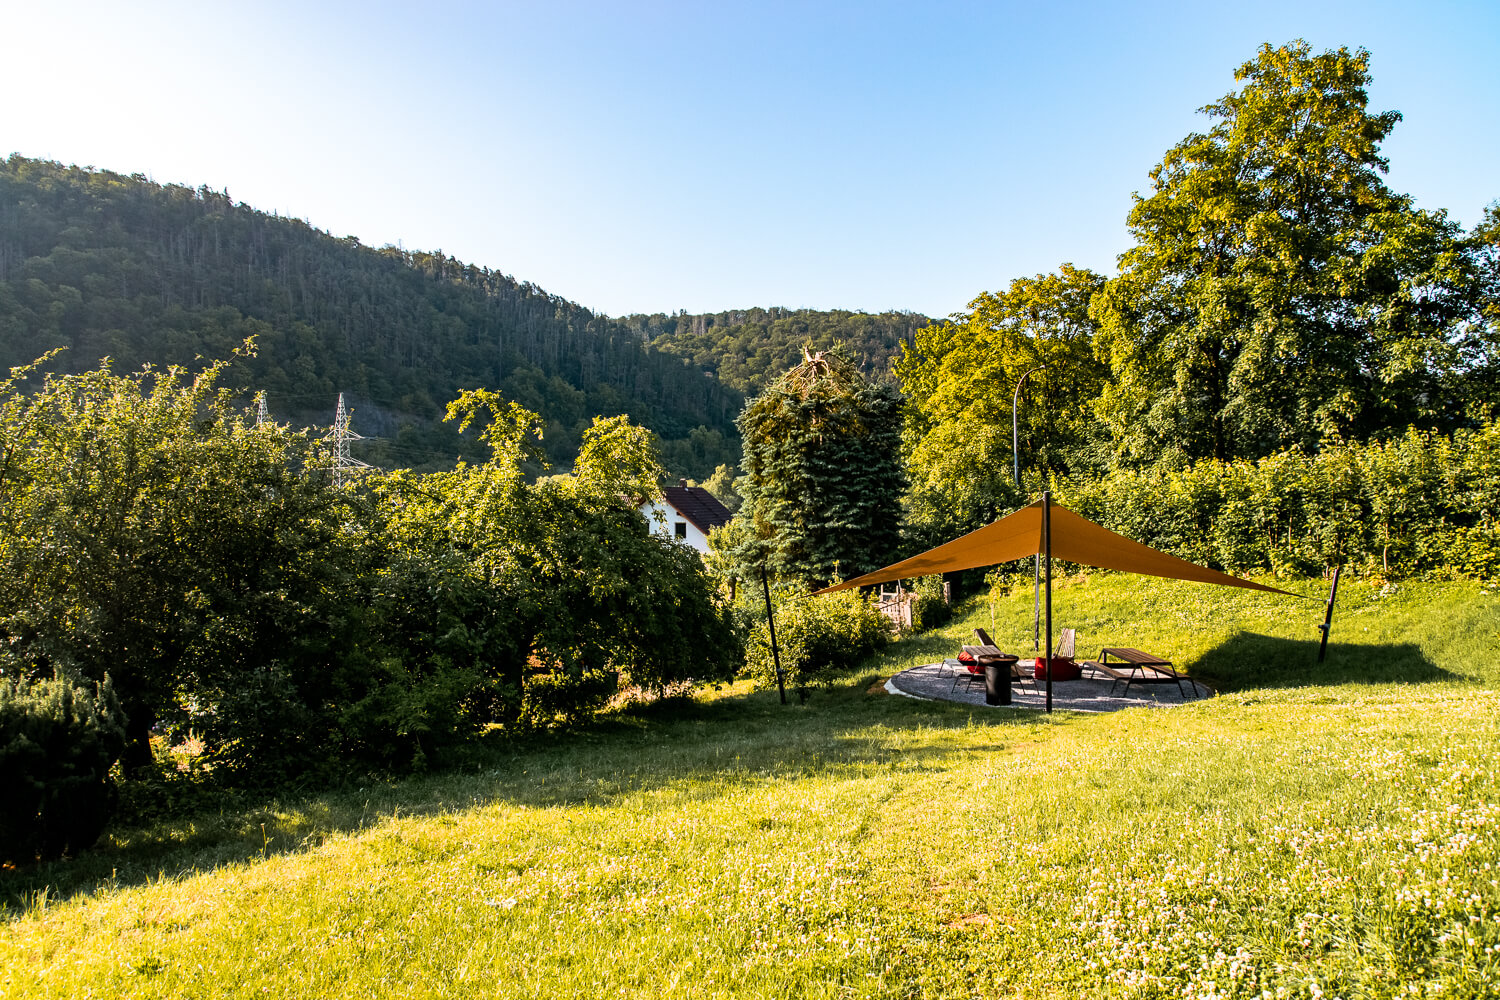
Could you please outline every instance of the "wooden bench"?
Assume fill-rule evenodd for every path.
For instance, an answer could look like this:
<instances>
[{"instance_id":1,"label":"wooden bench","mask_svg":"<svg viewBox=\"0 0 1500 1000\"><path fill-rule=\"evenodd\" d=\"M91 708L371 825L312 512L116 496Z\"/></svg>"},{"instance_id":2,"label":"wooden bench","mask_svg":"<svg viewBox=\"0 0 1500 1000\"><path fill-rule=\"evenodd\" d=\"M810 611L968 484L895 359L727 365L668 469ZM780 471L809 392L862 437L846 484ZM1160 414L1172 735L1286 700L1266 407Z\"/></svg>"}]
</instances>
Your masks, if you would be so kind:
<instances>
[{"instance_id":1,"label":"wooden bench","mask_svg":"<svg viewBox=\"0 0 1500 1000\"><path fill-rule=\"evenodd\" d=\"M1111 695L1118 684L1124 683L1123 695L1127 694L1131 684L1175 683L1185 700L1190 696L1183 687L1183 681L1187 680L1191 689L1192 682L1172 668L1172 662L1134 648L1124 647L1104 647L1098 660L1083 661L1080 665L1101 672L1112 679ZM1109 662L1110 657L1114 657L1117 662Z\"/></svg>"}]
</instances>

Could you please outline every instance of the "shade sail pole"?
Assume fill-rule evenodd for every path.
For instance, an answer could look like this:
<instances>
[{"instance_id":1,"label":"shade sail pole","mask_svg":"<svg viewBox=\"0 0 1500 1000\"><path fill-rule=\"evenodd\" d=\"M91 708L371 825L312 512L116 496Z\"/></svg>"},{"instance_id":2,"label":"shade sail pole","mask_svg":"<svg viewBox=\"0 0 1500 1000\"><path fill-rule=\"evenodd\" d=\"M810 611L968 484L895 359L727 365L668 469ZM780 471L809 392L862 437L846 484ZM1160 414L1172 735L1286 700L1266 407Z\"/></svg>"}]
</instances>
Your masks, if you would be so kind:
<instances>
[{"instance_id":1,"label":"shade sail pole","mask_svg":"<svg viewBox=\"0 0 1500 1000\"><path fill-rule=\"evenodd\" d=\"M1034 654L1039 648L1041 613L1040 603L1041 571L1041 557L1039 553L1034 559L1034 626L1033 649Z\"/></svg>"},{"instance_id":2,"label":"shade sail pole","mask_svg":"<svg viewBox=\"0 0 1500 1000\"><path fill-rule=\"evenodd\" d=\"M784 685L784 678L780 663L774 620L774 611L769 590L768 579L765 567L762 565L761 571L764 594L768 618L768 625L771 648L781 704L786 706L787 702Z\"/></svg>"},{"instance_id":3,"label":"shade sail pole","mask_svg":"<svg viewBox=\"0 0 1500 1000\"><path fill-rule=\"evenodd\" d=\"M1013 397L1012 413L1013 417L1013 453L1015 483L1019 494L1022 487L1019 457L1018 416L1019 394L1026 380L1032 374L1044 369L1048 366L1043 364L1026 371L1018 380ZM1041 556L1039 552L1034 559L1034 629L1033 652L1037 652L1040 626L1040 594Z\"/></svg>"},{"instance_id":4,"label":"shade sail pole","mask_svg":"<svg viewBox=\"0 0 1500 1000\"><path fill-rule=\"evenodd\" d=\"M1044 491L1042 495L1042 522L1043 550L1045 566L1045 624L1046 628L1045 651L1047 668L1046 689L1046 710L1049 714L1052 710L1053 665L1052 661L1052 606L1051 509L1050 491Z\"/></svg>"},{"instance_id":5,"label":"shade sail pole","mask_svg":"<svg viewBox=\"0 0 1500 1000\"><path fill-rule=\"evenodd\" d=\"M1319 627L1322 633L1317 661L1320 665L1324 660L1334 612L1334 608L1342 565L1335 569L1329 597L1326 602L1325 621Z\"/></svg>"}]
</instances>

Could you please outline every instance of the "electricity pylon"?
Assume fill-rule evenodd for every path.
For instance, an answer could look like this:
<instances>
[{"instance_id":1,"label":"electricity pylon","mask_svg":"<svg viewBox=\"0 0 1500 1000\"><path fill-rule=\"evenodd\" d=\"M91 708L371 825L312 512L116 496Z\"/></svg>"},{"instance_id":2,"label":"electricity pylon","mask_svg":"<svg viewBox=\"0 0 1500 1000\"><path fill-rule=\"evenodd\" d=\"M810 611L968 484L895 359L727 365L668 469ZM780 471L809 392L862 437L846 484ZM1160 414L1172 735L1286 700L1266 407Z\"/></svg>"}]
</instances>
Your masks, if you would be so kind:
<instances>
[{"instance_id":1,"label":"electricity pylon","mask_svg":"<svg viewBox=\"0 0 1500 1000\"><path fill-rule=\"evenodd\" d=\"M336 487L342 487L350 476L364 470L372 468L369 464L353 459L349 451L349 442L355 440L363 440L362 436L349 430L349 419L344 400L344 393L339 393L334 425L332 429L325 439L333 441L334 455L332 468L333 482Z\"/></svg>"}]
</instances>

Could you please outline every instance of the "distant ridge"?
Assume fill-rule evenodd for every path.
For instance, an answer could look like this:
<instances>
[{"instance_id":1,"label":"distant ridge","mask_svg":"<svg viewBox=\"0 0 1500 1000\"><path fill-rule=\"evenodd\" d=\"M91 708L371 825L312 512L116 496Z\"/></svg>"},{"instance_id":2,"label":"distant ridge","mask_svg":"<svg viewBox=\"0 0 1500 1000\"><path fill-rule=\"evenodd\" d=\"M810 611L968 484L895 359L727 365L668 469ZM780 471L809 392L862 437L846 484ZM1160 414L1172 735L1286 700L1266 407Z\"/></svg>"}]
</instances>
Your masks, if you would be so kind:
<instances>
[{"instance_id":1,"label":"distant ridge","mask_svg":"<svg viewBox=\"0 0 1500 1000\"><path fill-rule=\"evenodd\" d=\"M660 434L673 473L704 477L718 464L739 459L733 422L744 396L681 357L656 349L636 329L512 277L435 253L366 247L353 237L338 238L294 218L262 212L209 188L157 184L143 177L14 156L0 162L0 366L24 364L56 346L70 349L55 363L63 370L87 370L110 356L119 370L228 357L248 336L256 336L258 356L236 362L228 380L249 390L265 390L274 419L328 424L339 391L347 394L358 430L373 440L361 458L384 465L441 468L474 446L440 421L445 402L463 388L492 387L545 417L547 454L554 464L568 464L592 416L625 413Z\"/></svg>"},{"instance_id":2,"label":"distant ridge","mask_svg":"<svg viewBox=\"0 0 1500 1000\"><path fill-rule=\"evenodd\" d=\"M867 376L885 375L903 343L934 321L919 314L902 311L875 313L841 310L755 308L711 313L633 314L621 320L657 349L687 358L736 390L752 396L785 371L800 363L802 346L810 341L814 349L826 349L841 343Z\"/></svg>"}]
</instances>

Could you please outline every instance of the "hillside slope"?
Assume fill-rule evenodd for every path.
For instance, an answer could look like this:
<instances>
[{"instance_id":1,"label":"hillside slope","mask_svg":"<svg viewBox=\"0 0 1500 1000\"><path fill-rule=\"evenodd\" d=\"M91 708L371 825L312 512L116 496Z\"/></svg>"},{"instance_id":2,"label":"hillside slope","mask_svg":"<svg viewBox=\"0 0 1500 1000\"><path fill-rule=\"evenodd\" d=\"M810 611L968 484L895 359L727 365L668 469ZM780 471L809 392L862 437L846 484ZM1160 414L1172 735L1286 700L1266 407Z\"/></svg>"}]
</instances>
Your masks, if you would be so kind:
<instances>
[{"instance_id":1,"label":"hillside slope","mask_svg":"<svg viewBox=\"0 0 1500 1000\"><path fill-rule=\"evenodd\" d=\"M807 343L820 350L841 343L867 376L885 375L904 342L934 321L916 313L893 311L876 314L844 310L789 309L774 306L701 314L634 314L622 319L656 349L684 357L736 390L751 396L802 360L801 347Z\"/></svg>"},{"instance_id":2,"label":"hillside slope","mask_svg":"<svg viewBox=\"0 0 1500 1000\"><path fill-rule=\"evenodd\" d=\"M0 366L23 364L56 347L68 348L55 367L83 371L109 356L118 370L226 357L249 336L256 337L258 356L237 362L229 381L250 391L265 390L273 417L311 424L329 424L338 393L348 393L356 430L372 438L361 457L380 464L434 467L449 464L465 445L441 419L444 404L462 388L490 387L542 414L547 420L546 449L553 464L570 463L581 431L595 415L627 414L661 434L673 473L699 476L739 457L733 422L743 396L685 360L653 348L636 330L515 278L442 255L363 246L355 237L338 238L296 219L261 212L209 188L157 184L141 177L12 156L0 163Z\"/></svg>"}]
</instances>

